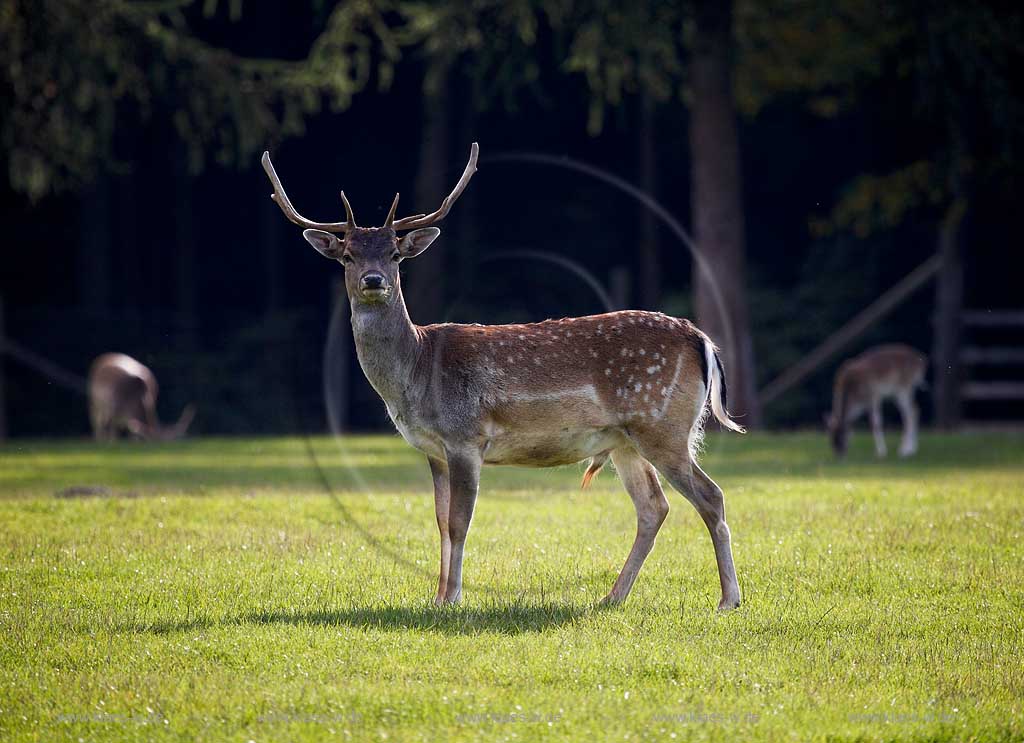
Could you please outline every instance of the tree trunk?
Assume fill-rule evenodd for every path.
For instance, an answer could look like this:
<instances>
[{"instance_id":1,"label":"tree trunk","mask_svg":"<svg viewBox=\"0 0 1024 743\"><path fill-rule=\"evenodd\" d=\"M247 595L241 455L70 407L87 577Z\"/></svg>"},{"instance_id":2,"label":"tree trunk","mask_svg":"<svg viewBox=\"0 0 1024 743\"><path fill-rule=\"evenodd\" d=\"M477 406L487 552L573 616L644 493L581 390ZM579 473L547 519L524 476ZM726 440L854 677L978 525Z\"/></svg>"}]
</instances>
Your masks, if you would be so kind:
<instances>
[{"instance_id":1,"label":"tree trunk","mask_svg":"<svg viewBox=\"0 0 1024 743\"><path fill-rule=\"evenodd\" d=\"M113 157L127 163L137 163L113 179L114 192L113 227L117 249L118 284L115 289L115 305L117 299L122 299L122 306L137 310L151 304L154 293L153 273L151 262L146 260L139 248L140 239L144 238L139 232L139 192L143 182L140 178L139 160L143 153L140 146L141 133L137 127L121 127L115 132Z\"/></svg>"},{"instance_id":2,"label":"tree trunk","mask_svg":"<svg viewBox=\"0 0 1024 743\"><path fill-rule=\"evenodd\" d=\"M437 208L454 184L449 178L454 173L458 177L457 167L450 161L449 134L449 110L448 73L444 71L438 73L437 83L424 92L424 105L419 163L415 187L415 202L406 206L420 212L429 213ZM407 285L404 292L413 321L423 324L442 320L446 252L444 240L436 242L428 251L405 264L403 280Z\"/></svg>"},{"instance_id":3,"label":"tree trunk","mask_svg":"<svg viewBox=\"0 0 1024 743\"><path fill-rule=\"evenodd\" d=\"M150 274L139 249L138 212L138 201L139 180L135 171L131 170L126 173L119 175L116 180L116 207L114 213L119 253L120 282L117 291L125 301L124 305L138 311L151 302L152 294L150 280Z\"/></svg>"},{"instance_id":4,"label":"tree trunk","mask_svg":"<svg viewBox=\"0 0 1024 743\"><path fill-rule=\"evenodd\" d=\"M76 246L77 267L76 271L79 287L79 302L88 310L98 313L106 312L110 309L111 289L111 245L113 238L111 227L111 177L101 171L82 196L80 203L80 231L81 239Z\"/></svg>"},{"instance_id":5,"label":"tree trunk","mask_svg":"<svg viewBox=\"0 0 1024 743\"><path fill-rule=\"evenodd\" d=\"M5 372L6 354L3 349L6 335L3 298L0 294L0 442L5 441L8 435L5 378Z\"/></svg>"},{"instance_id":6,"label":"tree trunk","mask_svg":"<svg viewBox=\"0 0 1024 743\"><path fill-rule=\"evenodd\" d=\"M459 206L454 215L458 239L458 251L454 258L456 265L449 273L458 276L458 286L471 286L480 269L479 262L486 255L480 251L481 234L478 213L480 207L479 192L475 186L465 191L459 199ZM457 140L459 144L453 154L456 161L459 153L458 147L468 148L468 143L477 141L478 113L482 106L475 85L463 85L460 93L461 101ZM455 318L444 317L437 320L446 320ZM448 167L458 167L457 162Z\"/></svg>"},{"instance_id":7,"label":"tree trunk","mask_svg":"<svg viewBox=\"0 0 1024 743\"><path fill-rule=\"evenodd\" d=\"M178 325L176 329L179 341L185 349L195 348L197 344L198 310L199 297L193 212L193 190L196 184L188 169L188 157L187 146L179 138L173 165L174 264L175 290Z\"/></svg>"},{"instance_id":8,"label":"tree trunk","mask_svg":"<svg viewBox=\"0 0 1024 743\"><path fill-rule=\"evenodd\" d=\"M963 372L960 358L961 340L961 328L964 294L964 267L961 228L966 210L966 200L958 196L950 206L939 227L938 251L943 261L936 286L936 310L933 352L935 422L938 427L949 430L954 428L961 422L961 387Z\"/></svg>"},{"instance_id":9,"label":"tree trunk","mask_svg":"<svg viewBox=\"0 0 1024 743\"><path fill-rule=\"evenodd\" d=\"M935 86L933 92L942 116L939 120L944 124L945 150L938 160L944 164L944 174L951 189L951 201L939 225L938 238L938 251L943 261L936 285L936 305L932 361L935 381L934 407L936 426L949 430L959 425L961 418L961 388L964 370L961 361L962 318L964 299L964 263L962 229L967 210L969 193L965 168L969 147L960 107L956 102L956 96L964 93L947 82L946 58L943 50L950 41L946 36L954 32L939 22L934 14L923 13L924 33L926 39L930 66L928 84Z\"/></svg>"},{"instance_id":10,"label":"tree trunk","mask_svg":"<svg viewBox=\"0 0 1024 743\"><path fill-rule=\"evenodd\" d=\"M102 323L107 320L106 314L111 309L114 268L112 197L113 189L112 178L105 167L100 167L91 185L84 191L79 202L81 239L76 246L76 275L78 279L80 304L96 315L102 316ZM112 135L113 118L105 107L97 124L97 136L100 141L106 141Z\"/></svg>"},{"instance_id":11,"label":"tree trunk","mask_svg":"<svg viewBox=\"0 0 1024 743\"><path fill-rule=\"evenodd\" d=\"M640 210L639 220L640 228L640 256L638 291L640 305L643 309L656 310L660 304L660 282L661 268L659 256L658 233L658 222L653 212L644 204ZM655 104L649 93L644 93L640 100L639 126L637 128L637 142L639 169L639 188L651 198L655 198L657 186L655 108Z\"/></svg>"},{"instance_id":12,"label":"tree trunk","mask_svg":"<svg viewBox=\"0 0 1024 743\"><path fill-rule=\"evenodd\" d=\"M264 279L264 311L268 316L281 309L284 297L284 273L286 269L283 247L286 239L284 228L285 223L276 207L274 209L264 208L259 210L257 220L259 227L257 238L262 259Z\"/></svg>"},{"instance_id":13,"label":"tree trunk","mask_svg":"<svg viewBox=\"0 0 1024 743\"><path fill-rule=\"evenodd\" d=\"M692 95L689 137L692 173L691 207L696 240L700 256L694 267L695 303L698 323L722 349L722 358L728 374L731 410L747 426L756 428L762 418L756 388L754 356L746 290L745 242L742 200L742 184L737 124L732 95L732 2L727 0L700 0L695 7L696 40L691 63Z\"/></svg>"}]
</instances>

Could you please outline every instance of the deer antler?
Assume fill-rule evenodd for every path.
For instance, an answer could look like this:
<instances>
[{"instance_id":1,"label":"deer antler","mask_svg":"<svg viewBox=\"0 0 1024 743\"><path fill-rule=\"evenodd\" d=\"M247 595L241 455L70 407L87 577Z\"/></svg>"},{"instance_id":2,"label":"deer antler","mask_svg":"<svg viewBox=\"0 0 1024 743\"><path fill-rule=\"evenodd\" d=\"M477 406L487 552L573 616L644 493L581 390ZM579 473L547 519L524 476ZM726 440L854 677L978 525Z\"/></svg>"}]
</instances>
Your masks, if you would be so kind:
<instances>
[{"instance_id":1,"label":"deer antler","mask_svg":"<svg viewBox=\"0 0 1024 743\"><path fill-rule=\"evenodd\" d=\"M343 190L342 189L340 196L345 208L346 212L347 224L352 228L358 227L355 219L353 210Z\"/></svg>"},{"instance_id":2,"label":"deer antler","mask_svg":"<svg viewBox=\"0 0 1024 743\"><path fill-rule=\"evenodd\" d=\"M444 219L454 203L465 189L476 170L479 151L478 143L474 142L471 147L469 160L461 177L454 189L443 201L438 210L429 214L418 214L395 220L394 218L398 202L397 193L384 226L399 230L410 230L428 226ZM300 215L291 203L273 166L268 152L264 152L261 163L274 188L274 192L271 197L290 221L304 228L312 228L337 233L357 227L352 209L344 193L340 194L346 210L347 221L328 223L315 222Z\"/></svg>"},{"instance_id":3,"label":"deer antler","mask_svg":"<svg viewBox=\"0 0 1024 743\"><path fill-rule=\"evenodd\" d=\"M394 224L394 219L398 204L400 194L396 193L395 197L383 226L386 228L393 228Z\"/></svg>"},{"instance_id":4,"label":"deer antler","mask_svg":"<svg viewBox=\"0 0 1024 743\"><path fill-rule=\"evenodd\" d=\"M429 226L444 219L453 204L465 189L476 170L479 151L478 143L472 143L468 163L460 179L451 193L445 198L437 211L426 215L416 215L396 220L390 225L395 230L409 230Z\"/></svg>"},{"instance_id":5,"label":"deer antler","mask_svg":"<svg viewBox=\"0 0 1024 743\"><path fill-rule=\"evenodd\" d=\"M278 176L273 166L268 152L264 152L261 161L262 165L274 188L274 193L271 197L290 221L302 227L322 230L335 233L344 232L350 228L356 226L351 209L343 193L342 198L345 203L347 213L349 220L345 222L322 223L309 220L298 213L290 201Z\"/></svg>"}]
</instances>

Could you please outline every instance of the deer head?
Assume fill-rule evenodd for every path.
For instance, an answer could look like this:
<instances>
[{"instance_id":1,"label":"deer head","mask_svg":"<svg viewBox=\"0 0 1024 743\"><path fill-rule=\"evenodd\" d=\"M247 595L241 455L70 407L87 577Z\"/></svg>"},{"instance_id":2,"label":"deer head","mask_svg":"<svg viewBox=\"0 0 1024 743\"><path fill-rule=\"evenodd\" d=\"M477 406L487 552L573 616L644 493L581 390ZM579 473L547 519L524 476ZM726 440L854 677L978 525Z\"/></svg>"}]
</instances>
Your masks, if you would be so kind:
<instances>
[{"instance_id":1,"label":"deer head","mask_svg":"<svg viewBox=\"0 0 1024 743\"><path fill-rule=\"evenodd\" d=\"M848 446L849 431L848 426L843 423L837 414L831 412L824 414L825 425L831 443L836 456L841 458L845 456Z\"/></svg>"},{"instance_id":2,"label":"deer head","mask_svg":"<svg viewBox=\"0 0 1024 743\"><path fill-rule=\"evenodd\" d=\"M346 221L330 223L315 222L300 215L292 205L272 164L269 153L265 152L261 162L274 188L271 198L276 202L290 221L304 228L303 237L319 252L327 258L339 261L345 267L345 281L348 294L352 300L364 305L388 305L400 294L399 265L403 260L417 256L427 249L440 234L440 230L432 225L442 220L466 187L476 170L479 148L474 141L467 165L455 188L444 200L439 208L431 214L419 214L399 219L395 217L400 196L396 194L384 224L374 228L359 227L344 191L340 194L346 213ZM397 233L410 231L400 238Z\"/></svg>"},{"instance_id":3,"label":"deer head","mask_svg":"<svg viewBox=\"0 0 1024 743\"><path fill-rule=\"evenodd\" d=\"M159 426L159 431L150 436L163 440L175 440L184 437L196 413L196 409L194 405L189 402L184 408L178 420L174 424L167 426Z\"/></svg>"},{"instance_id":4,"label":"deer head","mask_svg":"<svg viewBox=\"0 0 1024 743\"><path fill-rule=\"evenodd\" d=\"M165 425L159 422L149 423L142 420L127 420L124 424L130 433L142 439L150 441L168 441L180 439L185 435L196 413L196 407L190 403L185 406L177 422L170 425Z\"/></svg>"}]
</instances>

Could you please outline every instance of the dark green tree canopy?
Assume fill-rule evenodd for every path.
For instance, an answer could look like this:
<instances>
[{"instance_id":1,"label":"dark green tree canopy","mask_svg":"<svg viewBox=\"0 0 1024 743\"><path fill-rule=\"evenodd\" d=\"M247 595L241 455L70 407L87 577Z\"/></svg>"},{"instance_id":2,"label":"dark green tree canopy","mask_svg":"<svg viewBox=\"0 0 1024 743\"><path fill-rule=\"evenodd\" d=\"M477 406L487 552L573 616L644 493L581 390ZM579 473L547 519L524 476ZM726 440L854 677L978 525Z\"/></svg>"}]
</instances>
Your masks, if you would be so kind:
<instances>
[{"instance_id":1,"label":"dark green tree canopy","mask_svg":"<svg viewBox=\"0 0 1024 743\"><path fill-rule=\"evenodd\" d=\"M197 3L187 0L130 2L121 0L1 0L0 9L0 97L0 137L7 155L7 177L12 187L33 199L90 180L100 162L117 168L113 140L116 130L148 117L165 117L188 147L191 170L198 171L208 157L222 163L248 162L257 151L278 140L303 133L306 118L327 106L340 111L375 77L386 85L399 55L396 33L384 19L390 7L363 2L338 5L304 60L250 59L203 41L191 31L185 14L196 11ZM203 9L208 15L218 11L218 3L206 1ZM241 11L237 0L231 6L234 17Z\"/></svg>"}]
</instances>

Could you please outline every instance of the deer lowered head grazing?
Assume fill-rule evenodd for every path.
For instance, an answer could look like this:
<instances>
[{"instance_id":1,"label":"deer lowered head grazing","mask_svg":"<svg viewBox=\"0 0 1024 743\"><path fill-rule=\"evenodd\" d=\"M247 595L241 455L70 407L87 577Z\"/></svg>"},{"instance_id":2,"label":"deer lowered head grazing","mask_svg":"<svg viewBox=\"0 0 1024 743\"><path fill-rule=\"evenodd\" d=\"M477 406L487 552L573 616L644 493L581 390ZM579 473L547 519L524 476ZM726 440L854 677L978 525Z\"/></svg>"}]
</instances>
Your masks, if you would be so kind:
<instances>
[{"instance_id":1,"label":"deer lowered head grazing","mask_svg":"<svg viewBox=\"0 0 1024 743\"><path fill-rule=\"evenodd\" d=\"M96 358L90 368L87 385L90 418L95 438L99 440L114 440L122 430L146 440L171 440L183 437L195 414L195 407L190 404L185 407L178 421L170 426L159 423L156 411L156 401L159 389L155 376L150 369L130 356L118 353L107 353Z\"/></svg>"},{"instance_id":2,"label":"deer lowered head grazing","mask_svg":"<svg viewBox=\"0 0 1024 743\"><path fill-rule=\"evenodd\" d=\"M440 535L440 572L435 604L455 603L461 599L463 550L477 498L480 469L483 464L554 466L590 459L585 486L610 456L636 508L638 524L633 547L605 603L619 603L627 597L669 509L658 471L695 506L711 533L722 590L719 609L731 609L741 602L721 489L696 465L695 454L708 408L726 428L742 431L727 415L725 377L714 344L690 322L658 313L629 311L527 324L492 326L462 324L414 325L409 318L401 292L399 263L425 251L441 232L434 225L444 218L477 169L478 147L474 142L466 168L454 190L434 213L396 219L397 194L383 227L359 228L343 191L346 222L320 223L303 218L292 206L266 152L261 162L274 187L272 198L318 252L343 264L357 354L366 378L385 402L389 415L404 439L427 456L433 479L436 517Z\"/></svg>"}]
</instances>

